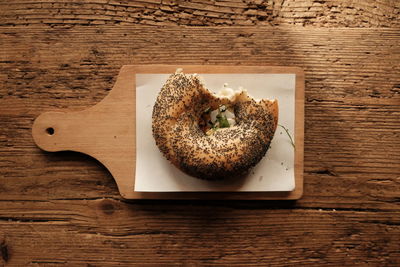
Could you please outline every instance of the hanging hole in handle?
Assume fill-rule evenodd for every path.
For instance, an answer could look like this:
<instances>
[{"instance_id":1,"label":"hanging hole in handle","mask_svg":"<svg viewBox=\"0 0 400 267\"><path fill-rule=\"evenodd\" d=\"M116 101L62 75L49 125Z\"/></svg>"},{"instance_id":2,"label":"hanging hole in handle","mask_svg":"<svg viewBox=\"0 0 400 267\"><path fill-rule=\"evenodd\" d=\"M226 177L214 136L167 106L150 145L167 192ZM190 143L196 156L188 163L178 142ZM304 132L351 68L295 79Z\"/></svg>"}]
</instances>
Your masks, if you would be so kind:
<instances>
[{"instance_id":1,"label":"hanging hole in handle","mask_svg":"<svg viewBox=\"0 0 400 267\"><path fill-rule=\"evenodd\" d=\"M51 136L52 135L54 135L55 131L53 127L49 127L46 129L46 133Z\"/></svg>"}]
</instances>

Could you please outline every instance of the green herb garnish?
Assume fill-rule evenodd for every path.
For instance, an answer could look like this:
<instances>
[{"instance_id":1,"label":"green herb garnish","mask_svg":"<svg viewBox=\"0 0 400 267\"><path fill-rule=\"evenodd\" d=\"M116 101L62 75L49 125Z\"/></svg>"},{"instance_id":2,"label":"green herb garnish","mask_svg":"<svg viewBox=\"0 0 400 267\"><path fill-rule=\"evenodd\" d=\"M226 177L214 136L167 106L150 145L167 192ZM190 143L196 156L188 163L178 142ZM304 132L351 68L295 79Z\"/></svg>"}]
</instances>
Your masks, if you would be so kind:
<instances>
[{"instance_id":1,"label":"green herb garnish","mask_svg":"<svg viewBox=\"0 0 400 267\"><path fill-rule=\"evenodd\" d=\"M288 129L282 125L278 124L278 125L284 129L290 139L291 143L293 147L294 149L295 147L295 145L291 136Z\"/></svg>"},{"instance_id":2,"label":"green herb garnish","mask_svg":"<svg viewBox=\"0 0 400 267\"><path fill-rule=\"evenodd\" d=\"M230 125L225 115L222 115L218 117L217 115L217 118L219 122L219 124L221 128L225 128L230 127Z\"/></svg>"}]
</instances>

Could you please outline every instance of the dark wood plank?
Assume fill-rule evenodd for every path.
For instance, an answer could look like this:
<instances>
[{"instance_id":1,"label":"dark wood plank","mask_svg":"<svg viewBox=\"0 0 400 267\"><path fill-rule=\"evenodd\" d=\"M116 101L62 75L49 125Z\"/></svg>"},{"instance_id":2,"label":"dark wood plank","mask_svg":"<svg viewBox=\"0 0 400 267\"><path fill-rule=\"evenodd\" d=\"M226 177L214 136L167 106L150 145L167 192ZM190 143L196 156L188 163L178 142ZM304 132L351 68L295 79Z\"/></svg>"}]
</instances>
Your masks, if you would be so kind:
<instances>
[{"instance_id":1,"label":"dark wood plank","mask_svg":"<svg viewBox=\"0 0 400 267\"><path fill-rule=\"evenodd\" d=\"M20 0L8 1L2 0L0 4L0 25L49 25L57 27L72 27L76 25L107 25L111 24L172 26L170 25L213 26L286 25L319 26L326 27L398 27L400 23L399 17L400 13L400 3L395 0L359 0L355 1L337 0L325 0L321 1L305 0L292 1L278 0L229 0L225 1L195 0L184 1L162 0L121 1L117 0L107 1L102 0L78 1L48 0L44 1Z\"/></svg>"},{"instance_id":2,"label":"dark wood plank","mask_svg":"<svg viewBox=\"0 0 400 267\"><path fill-rule=\"evenodd\" d=\"M206 265L297 266L301 265L314 266L347 266L352 264L374 266L398 266L400 262L399 240L400 230L400 218L398 212L388 212L303 209L253 209L247 205L219 205L214 202L160 202L156 205L152 202L127 203L108 199L100 200L24 202L6 201L2 205L0 221L4 242L9 254L8 263L12 266L58 266L57 264L69 266L111 266L120 264L127 266L134 264L141 265Z\"/></svg>"}]
</instances>

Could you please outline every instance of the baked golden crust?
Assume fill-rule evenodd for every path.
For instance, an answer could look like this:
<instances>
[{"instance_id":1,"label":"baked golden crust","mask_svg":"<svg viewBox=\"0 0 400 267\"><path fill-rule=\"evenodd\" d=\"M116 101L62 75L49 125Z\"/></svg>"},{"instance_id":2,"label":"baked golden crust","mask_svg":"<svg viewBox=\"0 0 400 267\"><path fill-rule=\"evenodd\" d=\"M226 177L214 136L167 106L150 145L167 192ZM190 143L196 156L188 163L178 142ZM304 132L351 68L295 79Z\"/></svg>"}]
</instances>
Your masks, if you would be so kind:
<instances>
[{"instance_id":1,"label":"baked golden crust","mask_svg":"<svg viewBox=\"0 0 400 267\"><path fill-rule=\"evenodd\" d=\"M278 120L278 105L277 101L264 100L256 101L244 91L236 95L234 99L218 98L206 88L196 75L188 75L178 72L171 75L160 91L153 109L152 120L152 130L156 144L167 159L180 169L190 175L203 179L215 180L240 175L259 162L267 151L276 129ZM198 126L198 119L207 107L221 104L233 106L237 124L228 128L221 128L211 135L207 136Z\"/></svg>"}]
</instances>

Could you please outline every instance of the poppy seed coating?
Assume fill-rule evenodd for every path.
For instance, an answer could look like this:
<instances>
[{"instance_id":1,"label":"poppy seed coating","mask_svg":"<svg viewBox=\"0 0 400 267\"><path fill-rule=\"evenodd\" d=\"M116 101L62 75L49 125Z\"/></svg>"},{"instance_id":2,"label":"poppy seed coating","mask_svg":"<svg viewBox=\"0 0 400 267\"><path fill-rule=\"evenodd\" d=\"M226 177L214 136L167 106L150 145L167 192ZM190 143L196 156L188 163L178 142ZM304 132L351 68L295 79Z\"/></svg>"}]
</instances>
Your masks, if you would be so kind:
<instances>
[{"instance_id":1,"label":"poppy seed coating","mask_svg":"<svg viewBox=\"0 0 400 267\"><path fill-rule=\"evenodd\" d=\"M239 175L247 171L258 163L266 153L276 130L278 118L278 106L277 101L264 100L256 101L244 91L237 93L233 100L226 98L219 98L205 88L197 75L189 75L178 71L169 77L159 93L153 108L152 121L152 131L156 144L165 157L177 167L186 173L197 178L212 180L221 179ZM237 124L228 128L220 128L213 134L208 136L200 129L198 122L201 115L208 108L220 105L228 105L233 107Z\"/></svg>"}]
</instances>

